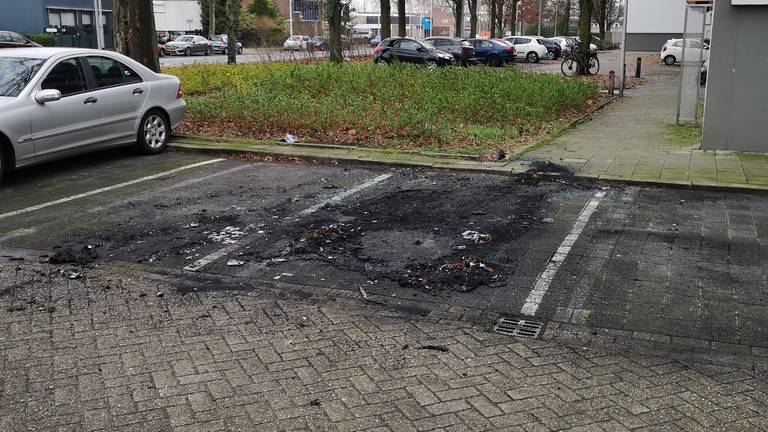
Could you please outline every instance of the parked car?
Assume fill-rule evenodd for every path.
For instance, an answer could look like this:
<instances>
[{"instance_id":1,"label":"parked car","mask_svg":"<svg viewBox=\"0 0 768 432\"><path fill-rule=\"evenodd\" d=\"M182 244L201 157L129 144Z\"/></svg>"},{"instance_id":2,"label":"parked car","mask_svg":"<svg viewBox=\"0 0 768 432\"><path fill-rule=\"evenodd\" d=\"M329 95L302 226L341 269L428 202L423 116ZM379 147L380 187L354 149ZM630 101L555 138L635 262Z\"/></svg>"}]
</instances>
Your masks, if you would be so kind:
<instances>
[{"instance_id":1,"label":"parked car","mask_svg":"<svg viewBox=\"0 0 768 432\"><path fill-rule=\"evenodd\" d=\"M171 131L181 123L186 107L179 79L175 76L156 73L127 57L113 52L101 50L62 48L24 48L0 51L0 129L0 171L5 171L92 151L134 144L144 152L150 154L160 153L166 148Z\"/></svg>"},{"instance_id":2,"label":"parked car","mask_svg":"<svg viewBox=\"0 0 768 432\"><path fill-rule=\"evenodd\" d=\"M671 66L683 60L683 39L669 39L664 45L660 53L660 58L663 63L669 66ZM709 46L698 40L687 40L686 42L685 55L687 59L695 59L696 62L701 57L705 61L709 58Z\"/></svg>"},{"instance_id":3,"label":"parked car","mask_svg":"<svg viewBox=\"0 0 768 432\"><path fill-rule=\"evenodd\" d=\"M453 55L456 63L466 66L477 63L474 53L474 49L470 43L465 39L461 38L441 37L431 37L425 39L425 43L426 43L436 49L449 53Z\"/></svg>"},{"instance_id":4,"label":"parked car","mask_svg":"<svg viewBox=\"0 0 768 432\"><path fill-rule=\"evenodd\" d=\"M562 53L562 49L559 43L551 39L546 38L539 36L533 36L532 38L538 43L543 46L547 49L547 53L546 58L549 60L555 60L561 57Z\"/></svg>"},{"instance_id":5,"label":"parked car","mask_svg":"<svg viewBox=\"0 0 768 432\"><path fill-rule=\"evenodd\" d=\"M376 36L370 40L370 43L371 47L375 48L376 47L381 43L381 38L378 36Z\"/></svg>"},{"instance_id":6,"label":"parked car","mask_svg":"<svg viewBox=\"0 0 768 432\"><path fill-rule=\"evenodd\" d=\"M10 31L4 31L0 30L0 48L20 48L41 47L41 45L36 43L17 33Z\"/></svg>"},{"instance_id":7,"label":"parked car","mask_svg":"<svg viewBox=\"0 0 768 432\"><path fill-rule=\"evenodd\" d=\"M561 50L561 52L565 52L569 49L571 45L571 41L563 37L554 37L549 39L555 42L560 46Z\"/></svg>"},{"instance_id":8,"label":"parked car","mask_svg":"<svg viewBox=\"0 0 768 432\"><path fill-rule=\"evenodd\" d=\"M368 44L372 38L373 39L375 35L368 29L356 29L351 33L352 43L363 43Z\"/></svg>"},{"instance_id":9,"label":"parked car","mask_svg":"<svg viewBox=\"0 0 768 432\"><path fill-rule=\"evenodd\" d=\"M478 62L494 67L503 66L507 63L513 63L515 56L515 48L501 40L493 39L470 39L469 42L473 47L475 56Z\"/></svg>"},{"instance_id":10,"label":"parked car","mask_svg":"<svg viewBox=\"0 0 768 432\"><path fill-rule=\"evenodd\" d=\"M228 37L225 33L221 35L214 35L210 37L211 47L214 53L228 54ZM237 54L242 54L243 46L241 42L237 41L236 40Z\"/></svg>"},{"instance_id":11,"label":"parked car","mask_svg":"<svg viewBox=\"0 0 768 432\"><path fill-rule=\"evenodd\" d=\"M708 59L706 60L705 60L702 66L700 78L700 84L705 86L707 81L708 75L709 59Z\"/></svg>"},{"instance_id":12,"label":"parked car","mask_svg":"<svg viewBox=\"0 0 768 432\"><path fill-rule=\"evenodd\" d=\"M189 56L196 54L210 55L212 51L211 43L205 38L201 36L191 35L183 35L170 42L167 42L164 46L165 54L172 55L182 55Z\"/></svg>"},{"instance_id":13,"label":"parked car","mask_svg":"<svg viewBox=\"0 0 768 432\"><path fill-rule=\"evenodd\" d=\"M330 42L328 38L324 36L315 36L310 39L309 46L308 44L310 50L319 51L328 51L330 48ZM341 35L342 50L346 50L351 49L351 43L349 37L345 35Z\"/></svg>"},{"instance_id":14,"label":"parked car","mask_svg":"<svg viewBox=\"0 0 768 432\"><path fill-rule=\"evenodd\" d=\"M300 51L309 49L311 38L308 36L295 35L290 37L284 42L283 49L286 50Z\"/></svg>"},{"instance_id":15,"label":"parked car","mask_svg":"<svg viewBox=\"0 0 768 432\"><path fill-rule=\"evenodd\" d=\"M404 38L397 37L384 39L374 50L374 62L377 64L389 64L395 61L407 63L424 64L429 67L444 66L452 65L454 59L453 55L436 49L427 45L416 39L406 37Z\"/></svg>"},{"instance_id":16,"label":"parked car","mask_svg":"<svg viewBox=\"0 0 768 432\"><path fill-rule=\"evenodd\" d=\"M537 63L543 58L547 57L548 49L543 45L539 44L535 38L530 36L511 36L503 38L514 47L518 57L525 59L528 63Z\"/></svg>"}]
</instances>

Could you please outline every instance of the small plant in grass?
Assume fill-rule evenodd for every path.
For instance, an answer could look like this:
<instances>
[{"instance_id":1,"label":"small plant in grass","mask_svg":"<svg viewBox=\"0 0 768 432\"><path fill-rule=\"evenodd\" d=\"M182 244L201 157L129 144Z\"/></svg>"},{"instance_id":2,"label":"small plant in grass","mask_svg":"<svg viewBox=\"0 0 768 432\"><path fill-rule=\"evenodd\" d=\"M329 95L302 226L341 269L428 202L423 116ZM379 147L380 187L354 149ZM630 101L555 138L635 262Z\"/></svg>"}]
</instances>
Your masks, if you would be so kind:
<instances>
[{"instance_id":1,"label":"small plant in grass","mask_svg":"<svg viewBox=\"0 0 768 432\"><path fill-rule=\"evenodd\" d=\"M432 71L414 65L402 64L380 67L369 63L348 62L344 64L314 63L310 64L278 63L245 64L227 67L223 65L190 65L165 70L180 77L188 96L189 112L184 128L190 133L245 136L255 138L278 139L287 133L299 135L307 141L350 144L374 147L446 150L467 147L512 149L519 138L548 128L583 108L597 93L595 84L580 80L567 80L553 74L536 74L521 72L511 68L500 70L489 68L442 68Z\"/></svg>"},{"instance_id":2,"label":"small plant in grass","mask_svg":"<svg viewBox=\"0 0 768 432\"><path fill-rule=\"evenodd\" d=\"M687 145L695 145L701 143L702 129L703 125L696 123L686 123L684 124L667 124L665 127L666 132L682 144Z\"/></svg>"}]
</instances>

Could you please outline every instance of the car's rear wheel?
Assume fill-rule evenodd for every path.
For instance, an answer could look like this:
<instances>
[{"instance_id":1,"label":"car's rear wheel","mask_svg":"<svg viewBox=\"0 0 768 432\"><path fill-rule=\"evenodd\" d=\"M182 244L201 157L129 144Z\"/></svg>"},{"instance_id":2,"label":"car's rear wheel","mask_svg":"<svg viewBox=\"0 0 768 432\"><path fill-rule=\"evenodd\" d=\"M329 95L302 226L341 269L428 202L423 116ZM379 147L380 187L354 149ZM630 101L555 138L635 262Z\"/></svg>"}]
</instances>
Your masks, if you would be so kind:
<instances>
[{"instance_id":1,"label":"car's rear wheel","mask_svg":"<svg viewBox=\"0 0 768 432\"><path fill-rule=\"evenodd\" d=\"M436 61L432 60L428 60L427 59L426 64L427 69L431 70L435 70L438 66L438 64Z\"/></svg>"},{"instance_id":2,"label":"car's rear wheel","mask_svg":"<svg viewBox=\"0 0 768 432\"><path fill-rule=\"evenodd\" d=\"M539 57L537 53L535 52L531 52L527 54L526 59L529 63L536 63L539 61Z\"/></svg>"},{"instance_id":3,"label":"car's rear wheel","mask_svg":"<svg viewBox=\"0 0 768 432\"><path fill-rule=\"evenodd\" d=\"M556 56L554 52L550 51L548 51L547 55L547 59L550 60L555 60Z\"/></svg>"},{"instance_id":4,"label":"car's rear wheel","mask_svg":"<svg viewBox=\"0 0 768 432\"><path fill-rule=\"evenodd\" d=\"M168 119L162 112L155 110L150 110L143 118L140 124L137 136L137 144L141 151L147 154L156 154L164 151L167 146L170 135L171 129Z\"/></svg>"},{"instance_id":5,"label":"car's rear wheel","mask_svg":"<svg viewBox=\"0 0 768 432\"><path fill-rule=\"evenodd\" d=\"M670 66L674 65L676 63L676 59L675 56L671 55L667 55L664 59L663 62L664 60L665 65Z\"/></svg>"},{"instance_id":6,"label":"car's rear wheel","mask_svg":"<svg viewBox=\"0 0 768 432\"><path fill-rule=\"evenodd\" d=\"M191 56L191 50L192 49L188 48L186 50L185 48L184 55L188 57Z\"/></svg>"},{"instance_id":7,"label":"car's rear wheel","mask_svg":"<svg viewBox=\"0 0 768 432\"><path fill-rule=\"evenodd\" d=\"M208 47L205 52L206 57L207 56L211 55L211 51L212 51L210 47Z\"/></svg>"},{"instance_id":8,"label":"car's rear wheel","mask_svg":"<svg viewBox=\"0 0 768 432\"><path fill-rule=\"evenodd\" d=\"M490 55L492 56L488 56L487 61L488 66L495 67L499 67L501 62L500 59L497 55Z\"/></svg>"}]
</instances>

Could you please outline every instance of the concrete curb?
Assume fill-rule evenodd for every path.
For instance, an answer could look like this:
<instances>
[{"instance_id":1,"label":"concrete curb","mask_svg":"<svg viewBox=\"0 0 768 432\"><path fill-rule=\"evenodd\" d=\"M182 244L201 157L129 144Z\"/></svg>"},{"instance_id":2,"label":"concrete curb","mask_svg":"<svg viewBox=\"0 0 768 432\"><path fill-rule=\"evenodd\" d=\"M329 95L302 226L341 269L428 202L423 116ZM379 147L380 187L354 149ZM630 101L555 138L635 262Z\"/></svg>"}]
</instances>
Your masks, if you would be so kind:
<instances>
[{"instance_id":1,"label":"concrete curb","mask_svg":"<svg viewBox=\"0 0 768 432\"><path fill-rule=\"evenodd\" d=\"M641 179L607 176L569 175L535 172L530 171L531 161L511 160L495 162L463 159L459 155L434 153L430 155L411 151L379 151L357 147L348 147L318 144L289 145L285 143L248 143L241 141L224 142L200 138L181 137L173 139L170 148L186 151L233 154L253 153L265 156L294 158L308 161L343 162L371 165L438 169L553 180L567 180L572 182L604 186L615 185L624 185L648 187L661 187L688 190L761 194L768 194L768 186L715 182L703 180L685 180Z\"/></svg>"}]
</instances>

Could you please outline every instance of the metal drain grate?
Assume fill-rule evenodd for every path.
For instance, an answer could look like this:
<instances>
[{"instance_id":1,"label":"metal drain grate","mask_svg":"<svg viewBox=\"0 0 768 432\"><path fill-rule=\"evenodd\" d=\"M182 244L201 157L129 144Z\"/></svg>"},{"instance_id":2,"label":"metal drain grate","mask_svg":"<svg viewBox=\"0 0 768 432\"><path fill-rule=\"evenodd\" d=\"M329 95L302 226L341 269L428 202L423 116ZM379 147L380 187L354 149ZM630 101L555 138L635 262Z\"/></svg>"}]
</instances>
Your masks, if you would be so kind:
<instances>
[{"instance_id":1,"label":"metal drain grate","mask_svg":"<svg viewBox=\"0 0 768 432\"><path fill-rule=\"evenodd\" d=\"M543 328L543 324L541 323L530 321L514 319L500 318L493 330L494 332L510 336L529 338L537 338Z\"/></svg>"}]
</instances>

